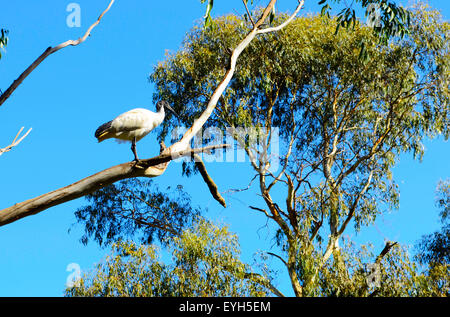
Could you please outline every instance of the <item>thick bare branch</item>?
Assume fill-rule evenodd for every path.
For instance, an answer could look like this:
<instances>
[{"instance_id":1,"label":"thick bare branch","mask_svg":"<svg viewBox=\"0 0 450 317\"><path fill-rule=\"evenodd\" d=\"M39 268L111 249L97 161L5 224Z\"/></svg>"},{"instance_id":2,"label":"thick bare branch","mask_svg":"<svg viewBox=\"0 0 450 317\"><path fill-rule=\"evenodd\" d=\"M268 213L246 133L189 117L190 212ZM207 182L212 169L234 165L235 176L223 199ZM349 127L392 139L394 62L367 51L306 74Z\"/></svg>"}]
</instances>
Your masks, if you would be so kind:
<instances>
[{"instance_id":1,"label":"thick bare branch","mask_svg":"<svg viewBox=\"0 0 450 317\"><path fill-rule=\"evenodd\" d=\"M162 147L162 153L155 157L139 161L139 163L133 162L129 162L114 166L78 181L70 185L14 205L6 209L0 210L0 226L10 223L22 218L38 213L51 207L86 195L120 180L135 177L154 177L163 173L170 161L180 157L189 156L197 153L206 152L215 149L229 147L223 144L196 149L191 149L173 153L169 153L165 152L166 148Z\"/></svg>"},{"instance_id":2,"label":"thick bare branch","mask_svg":"<svg viewBox=\"0 0 450 317\"><path fill-rule=\"evenodd\" d=\"M195 154L194 156L195 164L201 175L202 175L203 179L208 186L210 192L214 198L216 200L224 207L226 207L226 203L224 198L221 195L216 184L215 183L208 173L206 169L206 167L204 163L199 155Z\"/></svg>"},{"instance_id":3,"label":"thick bare branch","mask_svg":"<svg viewBox=\"0 0 450 317\"><path fill-rule=\"evenodd\" d=\"M24 128L23 126L19 131L14 139L11 144L3 148L0 148L0 156L4 153L9 151L14 147L18 145L31 131L33 129L31 128L21 137L17 140L17 139L21 133Z\"/></svg>"},{"instance_id":4,"label":"thick bare branch","mask_svg":"<svg viewBox=\"0 0 450 317\"><path fill-rule=\"evenodd\" d=\"M397 243L398 242L395 242L387 241L384 248L383 249L377 257L376 259L376 263L380 263L383 258Z\"/></svg>"},{"instance_id":5,"label":"thick bare branch","mask_svg":"<svg viewBox=\"0 0 450 317\"><path fill-rule=\"evenodd\" d=\"M298 228L297 213L295 209L295 201L294 184L291 178L287 173L286 176L288 180L288 192L286 200L286 205L288 213L290 223L296 236L298 235Z\"/></svg>"},{"instance_id":6,"label":"thick bare branch","mask_svg":"<svg viewBox=\"0 0 450 317\"><path fill-rule=\"evenodd\" d=\"M277 0L271 0L269 4L266 7L261 16L257 21L254 26L253 30L255 30L259 28L265 21L268 16L273 9L274 6Z\"/></svg>"},{"instance_id":7,"label":"thick bare branch","mask_svg":"<svg viewBox=\"0 0 450 317\"><path fill-rule=\"evenodd\" d=\"M0 106L7 100L16 89L31 72L43 61L50 55L65 47L69 46L75 46L85 41L90 34L93 28L98 25L103 16L111 7L115 0L111 0L108 6L101 14L98 18L96 22L91 25L82 37L77 40L69 40L58 45L54 47L48 47L28 68L11 84L9 88L2 93L0 97Z\"/></svg>"}]
</instances>

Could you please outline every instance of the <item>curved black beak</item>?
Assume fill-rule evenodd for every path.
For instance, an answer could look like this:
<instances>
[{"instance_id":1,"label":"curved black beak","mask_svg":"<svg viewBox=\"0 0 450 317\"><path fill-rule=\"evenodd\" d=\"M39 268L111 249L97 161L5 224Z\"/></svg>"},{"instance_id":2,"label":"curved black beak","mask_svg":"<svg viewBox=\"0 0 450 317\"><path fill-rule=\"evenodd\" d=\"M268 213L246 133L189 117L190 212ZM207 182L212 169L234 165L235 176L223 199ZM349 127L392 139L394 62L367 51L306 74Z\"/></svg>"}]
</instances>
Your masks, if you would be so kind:
<instances>
[{"instance_id":1,"label":"curved black beak","mask_svg":"<svg viewBox=\"0 0 450 317\"><path fill-rule=\"evenodd\" d=\"M180 117L172 108L168 103L164 103L164 107L166 108L171 112L179 119L180 119Z\"/></svg>"}]
</instances>

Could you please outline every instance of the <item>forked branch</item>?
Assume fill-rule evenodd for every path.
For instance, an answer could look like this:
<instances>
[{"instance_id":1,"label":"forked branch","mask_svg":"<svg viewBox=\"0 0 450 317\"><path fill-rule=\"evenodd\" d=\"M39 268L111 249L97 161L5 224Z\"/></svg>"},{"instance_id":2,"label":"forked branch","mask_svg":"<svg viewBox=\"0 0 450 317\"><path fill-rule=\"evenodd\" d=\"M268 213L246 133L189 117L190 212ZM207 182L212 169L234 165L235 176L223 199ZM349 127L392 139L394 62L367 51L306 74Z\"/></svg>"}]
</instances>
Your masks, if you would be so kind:
<instances>
[{"instance_id":1,"label":"forked branch","mask_svg":"<svg viewBox=\"0 0 450 317\"><path fill-rule=\"evenodd\" d=\"M5 209L0 210L0 226L13 222L17 220L40 212L49 208L86 195L120 180L135 177L152 177L158 174L162 174L171 160L203 152L208 152L214 149L226 148L228 145L222 144L196 149L191 149L173 153L166 153L164 145L162 148L162 153L155 157L137 162L129 162L117 165L87 177L70 185L17 204Z\"/></svg>"},{"instance_id":2,"label":"forked branch","mask_svg":"<svg viewBox=\"0 0 450 317\"><path fill-rule=\"evenodd\" d=\"M0 96L0 106L7 100L16 89L33 70L43 61L50 55L65 47L70 46L75 46L85 41L90 34L93 28L99 24L103 16L111 7L115 0L111 0L108 6L101 14L98 18L96 22L91 25L82 37L77 40L69 40L58 45L53 47L48 47L28 68L10 85L8 89L3 92Z\"/></svg>"},{"instance_id":3,"label":"forked branch","mask_svg":"<svg viewBox=\"0 0 450 317\"><path fill-rule=\"evenodd\" d=\"M0 156L4 153L9 151L14 147L18 145L31 131L33 129L31 128L22 136L18 139L17 139L23 130L24 128L23 126L19 131L14 139L11 144L3 148L0 148Z\"/></svg>"}]
</instances>

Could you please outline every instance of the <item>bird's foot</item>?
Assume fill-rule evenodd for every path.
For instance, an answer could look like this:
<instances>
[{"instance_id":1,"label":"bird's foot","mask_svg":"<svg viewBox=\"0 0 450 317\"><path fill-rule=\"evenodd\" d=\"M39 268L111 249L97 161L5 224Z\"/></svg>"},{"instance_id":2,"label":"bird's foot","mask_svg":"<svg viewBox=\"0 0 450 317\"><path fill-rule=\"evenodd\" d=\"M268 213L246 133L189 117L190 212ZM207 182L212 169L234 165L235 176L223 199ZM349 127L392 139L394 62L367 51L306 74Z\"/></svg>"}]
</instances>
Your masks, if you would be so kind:
<instances>
[{"instance_id":1,"label":"bird's foot","mask_svg":"<svg viewBox=\"0 0 450 317\"><path fill-rule=\"evenodd\" d=\"M136 158L131 162L134 162L133 167L136 168L141 169L145 169L144 167L139 165L139 163L142 161L137 158Z\"/></svg>"}]
</instances>

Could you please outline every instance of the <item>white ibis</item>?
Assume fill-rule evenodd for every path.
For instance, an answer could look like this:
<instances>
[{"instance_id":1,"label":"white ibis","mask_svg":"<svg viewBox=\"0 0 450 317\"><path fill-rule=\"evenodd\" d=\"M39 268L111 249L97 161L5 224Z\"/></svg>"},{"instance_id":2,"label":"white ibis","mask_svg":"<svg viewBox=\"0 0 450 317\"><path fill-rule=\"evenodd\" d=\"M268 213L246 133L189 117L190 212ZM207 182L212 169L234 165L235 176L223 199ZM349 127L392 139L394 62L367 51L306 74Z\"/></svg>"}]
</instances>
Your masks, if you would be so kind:
<instances>
[{"instance_id":1,"label":"white ibis","mask_svg":"<svg viewBox=\"0 0 450 317\"><path fill-rule=\"evenodd\" d=\"M135 161L139 161L136 151L136 142L140 140L155 128L161 124L165 116L164 108L166 108L178 117L178 116L166 101L159 101L156 105L157 113L141 108L137 108L124 113L112 120L99 126L95 133L95 137L101 142L107 139L112 138L124 141L132 141L131 149L135 157Z\"/></svg>"}]
</instances>

